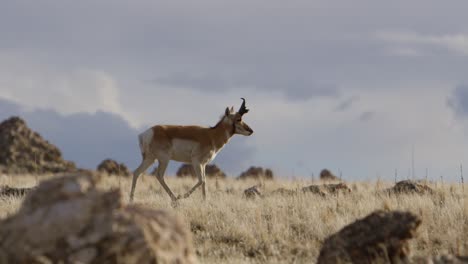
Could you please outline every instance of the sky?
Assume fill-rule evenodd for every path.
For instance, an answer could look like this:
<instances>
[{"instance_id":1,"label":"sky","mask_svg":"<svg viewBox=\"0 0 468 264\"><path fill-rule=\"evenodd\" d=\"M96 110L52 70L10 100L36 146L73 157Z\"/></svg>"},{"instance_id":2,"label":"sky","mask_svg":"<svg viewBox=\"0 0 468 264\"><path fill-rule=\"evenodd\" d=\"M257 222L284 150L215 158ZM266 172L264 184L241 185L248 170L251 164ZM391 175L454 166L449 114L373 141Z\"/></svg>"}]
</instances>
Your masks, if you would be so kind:
<instances>
[{"instance_id":1,"label":"sky","mask_svg":"<svg viewBox=\"0 0 468 264\"><path fill-rule=\"evenodd\" d=\"M255 132L251 137L235 136L213 162L234 177L252 165L268 167L282 177L310 177L327 168L349 180L395 179L413 177L435 179L459 180L461 163L468 167L468 23L466 1L403 0L387 1L261 1L221 1L209 0L187 1L121 1L117 0L83 1L14 1L0 0L0 119L20 114L33 129L61 148L65 157L86 168L93 168L104 158L116 158L134 169L140 162L137 135L154 124L180 124L215 125L226 106L240 107L240 97L245 97L250 111L243 119ZM174 163L167 173L173 173L178 164Z\"/></svg>"}]
</instances>

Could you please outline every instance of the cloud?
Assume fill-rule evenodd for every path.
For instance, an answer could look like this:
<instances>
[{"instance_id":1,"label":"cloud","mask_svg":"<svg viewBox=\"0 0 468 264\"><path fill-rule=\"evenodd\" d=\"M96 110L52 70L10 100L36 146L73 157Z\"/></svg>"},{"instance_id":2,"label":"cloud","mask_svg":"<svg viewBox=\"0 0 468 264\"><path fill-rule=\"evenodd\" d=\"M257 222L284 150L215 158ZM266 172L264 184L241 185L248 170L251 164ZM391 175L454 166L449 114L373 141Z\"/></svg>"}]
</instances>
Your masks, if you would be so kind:
<instances>
[{"instance_id":1,"label":"cloud","mask_svg":"<svg viewBox=\"0 0 468 264\"><path fill-rule=\"evenodd\" d=\"M325 83L318 83L311 78L308 73L304 74L298 73L293 74L285 72L284 74L278 73L271 73L266 69L262 69L254 73L234 75L225 75L213 73L211 74L202 74L198 75L185 73L176 73L166 76L157 78L151 81L159 86L174 88L193 89L206 93L222 93L227 91L247 89L256 89L263 92L274 92L282 94L284 98L294 101L301 101L310 99L317 96L334 97L338 96L340 92L338 86Z\"/></svg>"},{"instance_id":2,"label":"cloud","mask_svg":"<svg viewBox=\"0 0 468 264\"><path fill-rule=\"evenodd\" d=\"M425 55L422 50L419 50L415 48L405 47L393 47L388 49L389 54L392 55L400 56L405 57L418 57L423 56Z\"/></svg>"},{"instance_id":3,"label":"cloud","mask_svg":"<svg viewBox=\"0 0 468 264\"><path fill-rule=\"evenodd\" d=\"M221 92L225 90L234 88L237 84L227 76L222 77L218 76L211 76L207 74L201 75L196 75L185 73L180 72L178 73L174 73L170 75L158 78L154 80L155 83L164 86L179 88L191 88L196 89L202 91L210 92L212 91L217 92Z\"/></svg>"},{"instance_id":4,"label":"cloud","mask_svg":"<svg viewBox=\"0 0 468 264\"><path fill-rule=\"evenodd\" d=\"M464 119L468 118L468 85L458 85L452 92L447 99L447 105L453 110L457 117Z\"/></svg>"},{"instance_id":5,"label":"cloud","mask_svg":"<svg viewBox=\"0 0 468 264\"><path fill-rule=\"evenodd\" d=\"M393 50L396 51L401 55L408 55L412 56L421 54L421 50L427 50L428 47L443 48L455 54L466 56L468 56L468 34L459 33L457 34L447 34L439 35L423 34L412 32L392 32L384 31L382 32L377 32L375 36L379 39L394 45L401 45L404 47L398 47Z\"/></svg>"},{"instance_id":6,"label":"cloud","mask_svg":"<svg viewBox=\"0 0 468 264\"><path fill-rule=\"evenodd\" d=\"M342 101L335 107L335 111L342 112L347 110L351 108L353 104L359 100L359 97L355 96L351 97Z\"/></svg>"},{"instance_id":7,"label":"cloud","mask_svg":"<svg viewBox=\"0 0 468 264\"><path fill-rule=\"evenodd\" d=\"M32 110L38 108L50 108L64 114L68 114L80 112L92 113L98 111L104 111L122 114L123 112L120 103L120 93L117 83L110 74L100 70L80 69L60 69L46 63L41 62L17 53L0 53L0 98L5 98L11 101L18 102L23 106Z\"/></svg>"},{"instance_id":8,"label":"cloud","mask_svg":"<svg viewBox=\"0 0 468 264\"><path fill-rule=\"evenodd\" d=\"M362 115L359 116L359 120L363 122L365 122L370 121L373 117L374 119L375 113L375 112L370 111L366 111L360 114Z\"/></svg>"},{"instance_id":9,"label":"cloud","mask_svg":"<svg viewBox=\"0 0 468 264\"><path fill-rule=\"evenodd\" d=\"M225 107L232 105L239 106L239 97L246 97L251 111L246 119L256 132L252 137L233 140L219 156L217 162L238 144L252 150L232 157L246 156L250 163L301 173L295 164L302 160L305 168L337 167L360 176L374 176L377 169L399 166L404 171L406 148L416 141L421 160L425 159L430 166L447 168L458 157L466 157L465 134L453 119L453 108L448 108L445 101L454 83L468 83L466 52L466 29L468 1L449 5L442 1L426 0L381 2L366 0L355 2L299 1L291 3L280 1L232 1L227 3L211 0L188 2L173 1L162 4L154 1L61 1L44 0L25 3L21 1L4 1L0 11L0 97L19 104L22 112L34 113L47 108L61 118L71 117L96 127L95 123L81 120L122 119L137 133L136 128L162 123L214 125ZM369 110L376 113L370 122L359 122L371 116ZM359 93L359 103L348 98ZM228 166L236 167L236 162L226 162ZM421 17L421 6L425 6L425 14Z\"/></svg>"}]
</instances>

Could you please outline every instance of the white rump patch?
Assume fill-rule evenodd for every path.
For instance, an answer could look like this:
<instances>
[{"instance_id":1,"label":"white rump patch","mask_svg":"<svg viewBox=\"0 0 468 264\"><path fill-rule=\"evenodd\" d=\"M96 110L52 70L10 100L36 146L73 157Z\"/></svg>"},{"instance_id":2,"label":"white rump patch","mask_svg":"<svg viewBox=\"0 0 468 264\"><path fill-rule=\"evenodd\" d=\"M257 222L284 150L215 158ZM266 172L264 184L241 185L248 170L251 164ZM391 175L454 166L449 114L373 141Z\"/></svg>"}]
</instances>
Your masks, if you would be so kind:
<instances>
[{"instance_id":1,"label":"white rump patch","mask_svg":"<svg viewBox=\"0 0 468 264\"><path fill-rule=\"evenodd\" d=\"M149 129L148 129L139 135L139 139L140 149L142 153L148 153L149 147L153 138L153 129L151 128Z\"/></svg>"}]
</instances>

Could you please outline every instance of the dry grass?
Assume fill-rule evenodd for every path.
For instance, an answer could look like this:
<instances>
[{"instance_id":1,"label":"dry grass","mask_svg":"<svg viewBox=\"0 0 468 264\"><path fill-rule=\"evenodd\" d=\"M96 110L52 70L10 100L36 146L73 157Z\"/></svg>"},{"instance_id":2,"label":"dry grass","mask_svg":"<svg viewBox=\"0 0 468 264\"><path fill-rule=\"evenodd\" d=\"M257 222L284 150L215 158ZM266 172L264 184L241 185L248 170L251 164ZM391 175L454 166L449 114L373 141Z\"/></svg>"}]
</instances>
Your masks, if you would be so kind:
<instances>
[{"instance_id":1,"label":"dry grass","mask_svg":"<svg viewBox=\"0 0 468 264\"><path fill-rule=\"evenodd\" d=\"M259 183L255 181L220 180L217 185L215 180L208 180L208 200L204 203L198 190L188 199L181 201L178 207L172 209L169 198L154 177L146 175L141 177L138 183L134 202L155 208L163 208L174 210L183 216L193 232L196 251L201 263L310 263L315 261L325 238L358 218L362 218L376 209L393 210L407 210L422 216L423 221L416 238L411 243L414 255L434 255L446 253L468 255L468 193L463 194L461 184L429 185L437 191L434 195L402 195L396 196L380 195L376 192L390 186L392 183L374 182L350 183L353 190L351 195L322 198L312 194L284 195L278 194L255 200L246 200L242 198L243 189ZM267 181L263 183L262 190L267 193L278 188L297 189L312 184L305 181ZM26 187L35 185L38 179L33 176L0 176L0 185L6 184L17 187ZM122 179L103 175L102 188L121 188L126 201L130 187L130 179ZM178 179L166 176L168 184L176 194L182 194L196 183L193 179ZM8 198L0 201L0 219L16 211L22 200L18 198Z\"/></svg>"}]
</instances>

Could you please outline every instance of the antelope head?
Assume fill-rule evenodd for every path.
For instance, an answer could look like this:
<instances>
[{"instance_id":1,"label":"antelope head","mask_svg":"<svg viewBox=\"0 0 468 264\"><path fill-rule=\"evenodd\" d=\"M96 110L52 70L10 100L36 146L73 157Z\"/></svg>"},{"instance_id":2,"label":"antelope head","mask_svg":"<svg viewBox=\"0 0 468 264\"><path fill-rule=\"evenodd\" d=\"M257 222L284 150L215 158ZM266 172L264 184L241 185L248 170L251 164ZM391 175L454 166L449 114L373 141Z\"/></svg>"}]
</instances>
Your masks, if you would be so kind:
<instances>
[{"instance_id":1,"label":"antelope head","mask_svg":"<svg viewBox=\"0 0 468 264\"><path fill-rule=\"evenodd\" d=\"M250 110L246 108L245 103L245 98L240 98L244 101L243 102L238 111L236 112L235 113L233 107L229 108L227 108L226 107L224 120L233 126L233 134L238 134L246 136L250 136L253 132L253 131L242 119L243 115L247 113Z\"/></svg>"}]
</instances>

